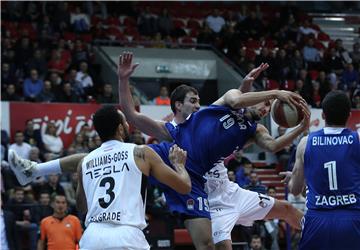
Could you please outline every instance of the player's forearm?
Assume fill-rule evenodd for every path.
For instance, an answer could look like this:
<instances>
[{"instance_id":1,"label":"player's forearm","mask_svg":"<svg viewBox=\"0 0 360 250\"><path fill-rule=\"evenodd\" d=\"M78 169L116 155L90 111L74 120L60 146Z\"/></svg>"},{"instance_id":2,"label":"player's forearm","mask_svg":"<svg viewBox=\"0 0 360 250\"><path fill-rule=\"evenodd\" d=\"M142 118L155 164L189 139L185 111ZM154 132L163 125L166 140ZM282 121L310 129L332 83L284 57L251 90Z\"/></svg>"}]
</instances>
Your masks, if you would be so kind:
<instances>
[{"instance_id":1,"label":"player's forearm","mask_svg":"<svg viewBox=\"0 0 360 250\"><path fill-rule=\"evenodd\" d=\"M274 99L276 99L278 95L278 91L276 90L269 90L271 91L254 92L250 92L241 94L240 92L236 93L230 93L229 95L225 96L225 103L234 109L238 109L247 107L255 105L262 102Z\"/></svg>"},{"instance_id":2,"label":"player's forearm","mask_svg":"<svg viewBox=\"0 0 360 250\"><path fill-rule=\"evenodd\" d=\"M181 182L181 190L179 190L180 193L185 194L189 193L191 190L191 180L189 175L184 166L176 165L174 165L174 167L176 171Z\"/></svg>"},{"instance_id":3,"label":"player's forearm","mask_svg":"<svg viewBox=\"0 0 360 250\"><path fill-rule=\"evenodd\" d=\"M131 121L136 113L134 102L130 91L129 84L129 79L127 78L119 78L119 99L122 110L127 118L128 119Z\"/></svg>"},{"instance_id":4,"label":"player's forearm","mask_svg":"<svg viewBox=\"0 0 360 250\"><path fill-rule=\"evenodd\" d=\"M293 130L279 137L274 140L274 144L271 151L273 153L275 153L281 150L285 147L292 144L292 143L304 130L300 125Z\"/></svg>"}]
</instances>

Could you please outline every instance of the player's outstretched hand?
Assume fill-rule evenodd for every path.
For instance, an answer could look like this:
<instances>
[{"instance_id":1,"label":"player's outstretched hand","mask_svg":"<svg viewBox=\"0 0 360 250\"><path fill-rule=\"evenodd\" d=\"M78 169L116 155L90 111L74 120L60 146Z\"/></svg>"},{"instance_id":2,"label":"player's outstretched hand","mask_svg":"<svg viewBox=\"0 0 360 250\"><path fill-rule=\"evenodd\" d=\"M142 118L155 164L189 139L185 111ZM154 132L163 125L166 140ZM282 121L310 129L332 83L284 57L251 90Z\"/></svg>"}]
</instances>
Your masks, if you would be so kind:
<instances>
[{"instance_id":1,"label":"player's outstretched hand","mask_svg":"<svg viewBox=\"0 0 360 250\"><path fill-rule=\"evenodd\" d=\"M255 68L248 73L243 80L244 83L252 83L262 72L266 70L269 66L267 63L262 63L256 68Z\"/></svg>"},{"instance_id":2,"label":"player's outstretched hand","mask_svg":"<svg viewBox=\"0 0 360 250\"><path fill-rule=\"evenodd\" d=\"M187 152L179 147L175 144L170 148L169 155L169 159L172 165L176 167L180 167L184 169L187 156Z\"/></svg>"},{"instance_id":3,"label":"player's outstretched hand","mask_svg":"<svg viewBox=\"0 0 360 250\"><path fill-rule=\"evenodd\" d=\"M285 172L280 172L279 175L280 176L284 178L280 181L283 183L288 184L291 178L292 174L292 172L290 171L283 171Z\"/></svg>"},{"instance_id":4,"label":"player's outstretched hand","mask_svg":"<svg viewBox=\"0 0 360 250\"><path fill-rule=\"evenodd\" d=\"M281 90L277 92L276 98L282 101L287 103L291 106L293 106L294 105L300 107L298 108L302 108L300 104L301 103L305 103L306 105L306 101L298 94L290 91Z\"/></svg>"},{"instance_id":5,"label":"player's outstretched hand","mask_svg":"<svg viewBox=\"0 0 360 250\"><path fill-rule=\"evenodd\" d=\"M120 80L128 80L130 76L131 76L135 69L139 64L138 63L134 64L132 64L133 54L132 52L124 52L119 56L118 71L118 75Z\"/></svg>"},{"instance_id":6,"label":"player's outstretched hand","mask_svg":"<svg viewBox=\"0 0 360 250\"><path fill-rule=\"evenodd\" d=\"M306 102L300 101L299 105L300 105L302 111L304 116L302 121L301 121L300 125L301 127L302 125L303 131L307 131L309 129L310 125L310 121L311 113L309 108Z\"/></svg>"}]
</instances>

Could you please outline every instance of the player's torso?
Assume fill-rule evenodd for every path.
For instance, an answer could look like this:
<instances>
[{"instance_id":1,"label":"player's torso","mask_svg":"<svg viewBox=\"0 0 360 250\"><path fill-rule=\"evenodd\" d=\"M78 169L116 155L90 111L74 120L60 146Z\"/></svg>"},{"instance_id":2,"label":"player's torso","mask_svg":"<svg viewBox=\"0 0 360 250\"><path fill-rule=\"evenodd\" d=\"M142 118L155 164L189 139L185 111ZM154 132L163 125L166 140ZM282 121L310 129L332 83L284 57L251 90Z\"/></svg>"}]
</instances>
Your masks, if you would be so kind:
<instances>
[{"instance_id":1,"label":"player's torso","mask_svg":"<svg viewBox=\"0 0 360 250\"><path fill-rule=\"evenodd\" d=\"M177 144L187 151L188 160L187 165L196 171L199 175L203 175L213 167L218 161L232 153L235 148L242 148L245 144L254 134L256 130L256 123L249 121L244 115L243 110L232 110L228 107L211 105L207 108L199 111L191 115L187 121L179 125L174 129L168 126L169 131Z\"/></svg>"},{"instance_id":2,"label":"player's torso","mask_svg":"<svg viewBox=\"0 0 360 250\"><path fill-rule=\"evenodd\" d=\"M343 129L339 134L330 133L324 133L324 129L310 134L307 143L304 156L304 171L307 182L307 208L317 210L340 208L353 209L360 209L360 147L358 134L347 129Z\"/></svg>"},{"instance_id":3,"label":"player's torso","mask_svg":"<svg viewBox=\"0 0 360 250\"><path fill-rule=\"evenodd\" d=\"M133 152L135 145L112 140L104 143L97 149L84 158L82 165L83 184L86 196L88 211L86 219L86 226L90 223L110 223L134 226L142 229L146 226L145 217L146 178L135 164L134 159Z\"/></svg>"}]
</instances>

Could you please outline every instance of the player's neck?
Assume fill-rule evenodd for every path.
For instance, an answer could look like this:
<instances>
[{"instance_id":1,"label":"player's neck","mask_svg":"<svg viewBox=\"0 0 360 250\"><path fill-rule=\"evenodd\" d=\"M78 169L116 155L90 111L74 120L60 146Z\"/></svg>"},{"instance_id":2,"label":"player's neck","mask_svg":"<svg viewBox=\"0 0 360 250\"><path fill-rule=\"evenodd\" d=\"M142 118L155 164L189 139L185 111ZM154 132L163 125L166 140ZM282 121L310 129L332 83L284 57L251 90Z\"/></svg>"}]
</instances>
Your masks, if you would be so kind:
<instances>
[{"instance_id":1,"label":"player's neck","mask_svg":"<svg viewBox=\"0 0 360 250\"><path fill-rule=\"evenodd\" d=\"M176 114L174 117L174 120L176 124L180 124L184 122L185 120L180 114Z\"/></svg>"}]
</instances>

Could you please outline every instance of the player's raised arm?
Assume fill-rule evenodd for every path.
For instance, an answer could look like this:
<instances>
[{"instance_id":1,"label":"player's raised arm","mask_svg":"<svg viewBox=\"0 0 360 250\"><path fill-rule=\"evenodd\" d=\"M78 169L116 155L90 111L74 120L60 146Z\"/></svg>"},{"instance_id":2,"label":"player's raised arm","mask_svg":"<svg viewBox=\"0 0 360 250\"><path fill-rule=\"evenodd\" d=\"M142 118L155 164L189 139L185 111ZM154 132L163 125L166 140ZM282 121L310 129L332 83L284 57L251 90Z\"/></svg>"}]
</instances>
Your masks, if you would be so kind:
<instances>
[{"instance_id":1,"label":"player's raised arm","mask_svg":"<svg viewBox=\"0 0 360 250\"><path fill-rule=\"evenodd\" d=\"M288 185L289 188L289 192L295 195L296 195L300 194L303 190L305 185L304 166L304 154L306 146L308 136L306 136L302 138L297 147L295 164L292 173L291 178Z\"/></svg>"},{"instance_id":2,"label":"player's raised arm","mask_svg":"<svg viewBox=\"0 0 360 250\"><path fill-rule=\"evenodd\" d=\"M299 95L293 92L281 90L275 90L256 92L241 93L241 91L237 89L231 89L216 101L212 104L218 105L229 106L234 109L238 109L247 107L255 105L264 101L268 101L274 99L278 99L292 105L300 106L300 102L306 103L304 99Z\"/></svg>"},{"instance_id":3,"label":"player's raised arm","mask_svg":"<svg viewBox=\"0 0 360 250\"><path fill-rule=\"evenodd\" d=\"M156 121L136 111L134 105L133 99L130 91L129 84L129 79L132 74L138 65L132 63L133 55L131 52L124 52L119 56L118 73L119 89L118 87L120 104L125 115L128 121L143 132L147 134L155 137L161 140L171 140L171 137L168 133L165 127L165 123L161 121Z\"/></svg>"},{"instance_id":4,"label":"player's raised arm","mask_svg":"<svg viewBox=\"0 0 360 250\"><path fill-rule=\"evenodd\" d=\"M165 164L159 156L150 147L146 146L139 146L135 147L134 152L135 162L144 173L153 176L162 183L165 184L173 189L177 192L183 194L188 194L191 190L191 181L189 176L185 168L186 156L186 152L175 145L170 149L169 155L169 159L174 167L175 171L169 166Z\"/></svg>"},{"instance_id":5,"label":"player's raised arm","mask_svg":"<svg viewBox=\"0 0 360 250\"><path fill-rule=\"evenodd\" d=\"M270 66L266 63L262 63L256 68L255 68L248 73L244 78L241 84L238 89L243 93L245 93L251 91L252 85L253 83L259 75L269 67Z\"/></svg>"}]
</instances>

